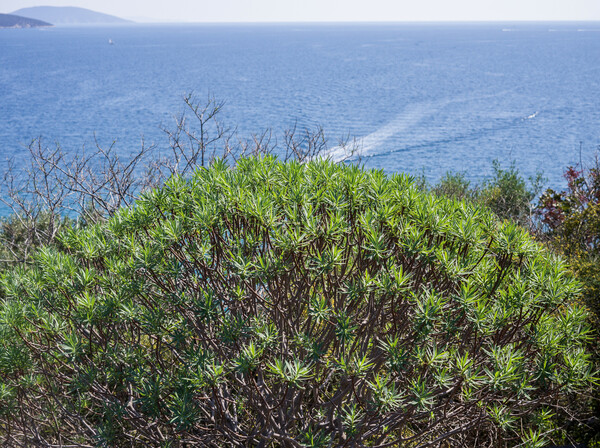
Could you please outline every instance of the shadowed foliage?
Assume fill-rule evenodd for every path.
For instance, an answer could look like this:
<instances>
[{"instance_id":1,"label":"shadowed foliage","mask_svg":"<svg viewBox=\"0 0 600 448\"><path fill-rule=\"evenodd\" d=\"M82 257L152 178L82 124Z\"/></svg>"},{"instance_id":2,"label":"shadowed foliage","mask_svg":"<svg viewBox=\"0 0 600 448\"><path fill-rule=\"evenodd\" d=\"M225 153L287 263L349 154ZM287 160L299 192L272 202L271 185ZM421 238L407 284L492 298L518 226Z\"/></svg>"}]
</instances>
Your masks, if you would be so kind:
<instances>
[{"instance_id":1,"label":"shadowed foliage","mask_svg":"<svg viewBox=\"0 0 600 448\"><path fill-rule=\"evenodd\" d=\"M597 323L600 323L600 164L597 160L595 167L587 169L580 167L569 167L566 171L567 189L559 192L549 189L542 195L537 210L551 244L557 248L571 259L573 267L581 279L584 286L584 296L587 306L593 311Z\"/></svg>"},{"instance_id":2,"label":"shadowed foliage","mask_svg":"<svg viewBox=\"0 0 600 448\"><path fill-rule=\"evenodd\" d=\"M535 177L530 177L527 183L516 167L515 161L511 162L507 168L503 168L498 160L494 160L492 165L493 175L481 184L472 185L467 178L467 172L447 172L435 185L431 186L431 191L441 196L469 200L481 206L487 207L501 219L508 219L521 225L535 230L535 224L532 219L533 211L532 203L540 193L545 180L542 173L538 172Z\"/></svg>"},{"instance_id":3,"label":"shadowed foliage","mask_svg":"<svg viewBox=\"0 0 600 448\"><path fill-rule=\"evenodd\" d=\"M567 188L559 192L549 189L541 197L536 211L543 226L543 235L548 241L549 245L569 259L571 268L582 285L582 297L584 305L591 311L590 317L595 333L595 339L592 344L595 355L596 363L600 362L600 347L598 343L600 332L600 161L596 159L595 164L588 168L581 165L566 168L565 175L567 182ZM586 427L575 429L584 434L580 438L595 442L600 447L600 389L597 387L589 406L595 409L595 416Z\"/></svg>"},{"instance_id":4,"label":"shadowed foliage","mask_svg":"<svg viewBox=\"0 0 600 448\"><path fill-rule=\"evenodd\" d=\"M492 213L471 204L424 193L408 177L320 161L279 163L274 157L239 159L234 169L218 160L187 178L174 176L161 188L145 193L131 208L123 208L104 223L63 232L58 248L40 250L31 266L3 275L0 311L0 435L8 445L185 446L379 447L390 446L544 446L553 429L552 415L570 411L578 395L589 390L593 373L584 348L588 337L585 311L572 304L580 289L560 260L550 255L516 225L498 221Z\"/></svg>"}]
</instances>

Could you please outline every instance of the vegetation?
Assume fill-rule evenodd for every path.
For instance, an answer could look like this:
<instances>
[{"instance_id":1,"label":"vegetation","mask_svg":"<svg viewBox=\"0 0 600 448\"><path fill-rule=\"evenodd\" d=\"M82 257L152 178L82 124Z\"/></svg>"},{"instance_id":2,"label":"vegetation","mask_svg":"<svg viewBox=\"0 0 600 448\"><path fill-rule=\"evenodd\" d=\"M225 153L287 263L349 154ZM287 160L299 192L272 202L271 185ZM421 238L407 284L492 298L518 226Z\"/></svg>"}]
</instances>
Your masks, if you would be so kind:
<instances>
[{"instance_id":1,"label":"vegetation","mask_svg":"<svg viewBox=\"0 0 600 448\"><path fill-rule=\"evenodd\" d=\"M597 159L595 164L590 168L586 168L581 165L566 169L567 190L559 192L548 190L541 196L537 212L543 226L543 234L554 249L568 257L571 268L583 285L582 301L589 310L596 336L591 346L595 354L596 362L600 364L600 296L600 164ZM595 441L597 447L600 443L600 389L596 388L595 399L589 401L589 406L595 409L595 416L589 423L580 438Z\"/></svg>"},{"instance_id":2,"label":"vegetation","mask_svg":"<svg viewBox=\"0 0 600 448\"><path fill-rule=\"evenodd\" d=\"M600 239L600 165L597 161L590 169L581 165L566 168L567 189L559 193L549 188L537 199L542 181L541 174L530 180L532 186L528 188L513 163L508 170L502 170L497 162L494 166L495 175L481 186L471 187L464 173L449 173L436 185L431 188L436 194L462 198L487 206L499 216L517 222L530 229L537 239L546 243L552 250L568 259L570 268L582 285L582 294L579 298L590 312L590 322L594 329L594 338L590 345L597 364L600 360L600 349L598 343L600 332L600 255L598 243ZM592 446L600 446L600 391L597 387L590 400L585 400L582 404L581 418L569 422L568 438L573 437ZM595 417L587 418L590 409L594 409ZM499 201L489 201L489 197L497 197Z\"/></svg>"},{"instance_id":3,"label":"vegetation","mask_svg":"<svg viewBox=\"0 0 600 448\"><path fill-rule=\"evenodd\" d=\"M564 263L533 241L525 230L471 203L421 192L410 178L321 161L282 163L271 157L240 158L234 168L219 160L187 177L173 176L160 188L147 191L133 206L119 208L107 221L76 228L67 226L54 247L39 250L29 268L20 267L3 276L0 312L0 433L7 445L190 446L424 446L441 444L475 446L543 446L557 428L555 415L571 412L592 384L594 372L585 347L589 339L585 311L575 303L580 286L569 274Z\"/></svg>"},{"instance_id":4,"label":"vegetation","mask_svg":"<svg viewBox=\"0 0 600 448\"><path fill-rule=\"evenodd\" d=\"M573 269L583 281L585 303L600 321L600 166L597 162L594 168L586 169L579 167L569 167L565 174L567 181L567 189L559 193L548 189L541 198L538 213L552 244L572 260Z\"/></svg>"},{"instance_id":5,"label":"vegetation","mask_svg":"<svg viewBox=\"0 0 600 448\"><path fill-rule=\"evenodd\" d=\"M264 155L277 152L283 160L295 159L302 162L316 157L326 150L326 139L321 128L300 132L295 128L285 132L283 143L277 144L268 131L245 140L238 136L219 121L219 114L224 104L210 97L204 102L198 101L192 93L184 97L185 109L175 120L175 129L163 128L169 142L167 151L142 143L141 148L124 156L114 146L89 148L73 152L64 150L60 145L48 148L40 138L28 145L29 155L25 162L10 160L1 174L0 191L0 203L12 214L0 220L0 272L10 267L31 263L31 254L41 247L56 245L58 234L66 227L83 227L103 221L112 216L122 207L131 207L142 192L158 187L172 176L188 176L198 167L203 167L218 157L232 164L240 157ZM336 146L341 148L350 157L357 149L354 142L340 141Z\"/></svg>"},{"instance_id":6,"label":"vegetation","mask_svg":"<svg viewBox=\"0 0 600 448\"><path fill-rule=\"evenodd\" d=\"M449 172L435 185L431 187L431 191L439 195L468 200L492 210L498 218L511 220L527 228L533 228L533 203L536 198L540 194L544 180L542 173L538 173L535 177L529 179L529 186L519 173L514 161L507 168L503 168L498 160L493 161L493 175L480 186L472 186L466 177L466 173L455 173Z\"/></svg>"}]
</instances>

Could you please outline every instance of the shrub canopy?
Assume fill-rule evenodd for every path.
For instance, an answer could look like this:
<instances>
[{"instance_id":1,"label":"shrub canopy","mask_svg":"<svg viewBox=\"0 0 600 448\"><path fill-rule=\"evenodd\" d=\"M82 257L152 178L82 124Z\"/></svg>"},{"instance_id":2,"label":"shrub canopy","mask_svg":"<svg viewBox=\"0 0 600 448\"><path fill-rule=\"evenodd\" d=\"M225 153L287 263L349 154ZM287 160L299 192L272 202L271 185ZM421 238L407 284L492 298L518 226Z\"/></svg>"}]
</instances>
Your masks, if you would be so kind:
<instances>
[{"instance_id":1,"label":"shrub canopy","mask_svg":"<svg viewBox=\"0 0 600 448\"><path fill-rule=\"evenodd\" d=\"M580 167L568 167L564 175L567 181L567 189L558 193L550 189L542 195L537 211L553 246L570 258L572 266L583 284L583 295L587 306L593 311L596 325L600 325L600 162L597 161L594 167L587 169Z\"/></svg>"},{"instance_id":2,"label":"shrub canopy","mask_svg":"<svg viewBox=\"0 0 600 448\"><path fill-rule=\"evenodd\" d=\"M174 177L163 187L144 195L133 208L122 209L106 223L65 232L59 249L40 250L33 267L4 275L0 317L0 434L8 443L123 446L424 446L444 441L481 446L516 440L539 445L550 415L572 405L565 395L586 391L592 377L584 347L587 337L584 312L571 304L579 289L559 259L550 256L518 227L470 204L420 192L406 175L393 175L322 161L281 163L271 157L240 159L234 169L219 161L188 178Z\"/></svg>"}]
</instances>

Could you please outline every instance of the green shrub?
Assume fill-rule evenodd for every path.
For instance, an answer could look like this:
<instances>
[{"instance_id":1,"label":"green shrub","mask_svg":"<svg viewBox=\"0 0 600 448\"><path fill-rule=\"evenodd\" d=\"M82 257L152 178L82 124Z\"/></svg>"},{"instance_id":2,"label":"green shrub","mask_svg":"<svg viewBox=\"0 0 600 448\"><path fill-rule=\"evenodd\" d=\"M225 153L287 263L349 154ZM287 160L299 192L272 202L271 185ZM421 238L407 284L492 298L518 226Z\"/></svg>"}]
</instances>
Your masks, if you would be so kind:
<instances>
[{"instance_id":1,"label":"green shrub","mask_svg":"<svg viewBox=\"0 0 600 448\"><path fill-rule=\"evenodd\" d=\"M568 257L572 269L582 285L582 300L589 310L592 324L595 329L595 337L592 347L595 352L596 363L600 363L600 347L598 343L600 334L600 166L598 160L592 168L586 169L582 166L568 167L565 173L568 188L559 192L549 189L541 196L536 211L544 227L544 235L554 249ZM595 424L586 425L582 430L586 437L600 446L600 389L596 387L595 398L590 404L595 408L596 419Z\"/></svg>"},{"instance_id":2,"label":"green shrub","mask_svg":"<svg viewBox=\"0 0 600 448\"><path fill-rule=\"evenodd\" d=\"M501 219L507 219L517 223L524 227L529 228L533 225L531 218L532 202L540 193L544 179L541 173L529 179L529 186L518 170L514 161L504 170L498 160L493 160L493 176L479 185L471 186L465 172L459 173L448 172L438 183L431 188L432 192L441 196L469 200L486 207L493 211Z\"/></svg>"},{"instance_id":3,"label":"green shrub","mask_svg":"<svg viewBox=\"0 0 600 448\"><path fill-rule=\"evenodd\" d=\"M440 180L438 183L431 188L432 192L440 196L444 196L456 199L467 199L471 200L477 197L478 188L471 188L471 183L467 178L465 172L457 173L447 172Z\"/></svg>"},{"instance_id":4,"label":"green shrub","mask_svg":"<svg viewBox=\"0 0 600 448\"><path fill-rule=\"evenodd\" d=\"M528 190L526 183L519 173L514 162L506 169L501 168L500 164L496 159L493 163L494 174L492 178L484 184L479 194L479 201L491 209L502 219L510 219L523 225L528 223L530 215L530 204L535 196L535 192Z\"/></svg>"},{"instance_id":5,"label":"green shrub","mask_svg":"<svg viewBox=\"0 0 600 448\"><path fill-rule=\"evenodd\" d=\"M560 260L550 255L514 224L498 221L486 210L419 191L409 178L322 161L281 163L272 158L241 159L234 169L219 161L187 178L175 177L103 223L63 234L60 248L41 250L32 269L14 271L3 277L0 313L0 433L7 444L129 446L418 446L446 444L540 446L552 431L551 414L570 410L590 385L593 373L584 348L587 339L586 312L572 304L579 288Z\"/></svg>"},{"instance_id":6,"label":"green shrub","mask_svg":"<svg viewBox=\"0 0 600 448\"><path fill-rule=\"evenodd\" d=\"M68 218L60 218L50 213L41 212L34 217L30 217L14 214L5 218L0 218L0 272L14 266L26 264L31 261L30 257L33 252L40 247L55 244L55 238L65 226L74 226L75 220Z\"/></svg>"},{"instance_id":7,"label":"green shrub","mask_svg":"<svg viewBox=\"0 0 600 448\"><path fill-rule=\"evenodd\" d=\"M546 234L550 239L550 243L571 259L575 271L582 280L586 303L596 316L600 320L600 246L600 166L586 170L580 167L569 167L564 175L567 181L567 189L560 192L548 189L541 197L536 211L545 227Z\"/></svg>"}]
</instances>

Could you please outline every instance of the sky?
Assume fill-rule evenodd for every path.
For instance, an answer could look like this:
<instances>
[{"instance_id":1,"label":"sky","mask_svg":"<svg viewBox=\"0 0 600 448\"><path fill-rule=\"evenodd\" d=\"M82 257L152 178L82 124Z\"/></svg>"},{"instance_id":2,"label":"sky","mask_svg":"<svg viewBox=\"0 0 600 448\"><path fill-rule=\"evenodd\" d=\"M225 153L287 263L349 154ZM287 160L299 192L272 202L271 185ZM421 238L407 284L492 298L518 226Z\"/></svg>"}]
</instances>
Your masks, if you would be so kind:
<instances>
[{"instance_id":1,"label":"sky","mask_svg":"<svg viewBox=\"0 0 600 448\"><path fill-rule=\"evenodd\" d=\"M141 21L178 22L252 22L351 21L482 21L555 21L564 20L591 21L600 20L600 0L0 0L0 13L9 13L20 8L40 5L57 6L76 6Z\"/></svg>"}]
</instances>

